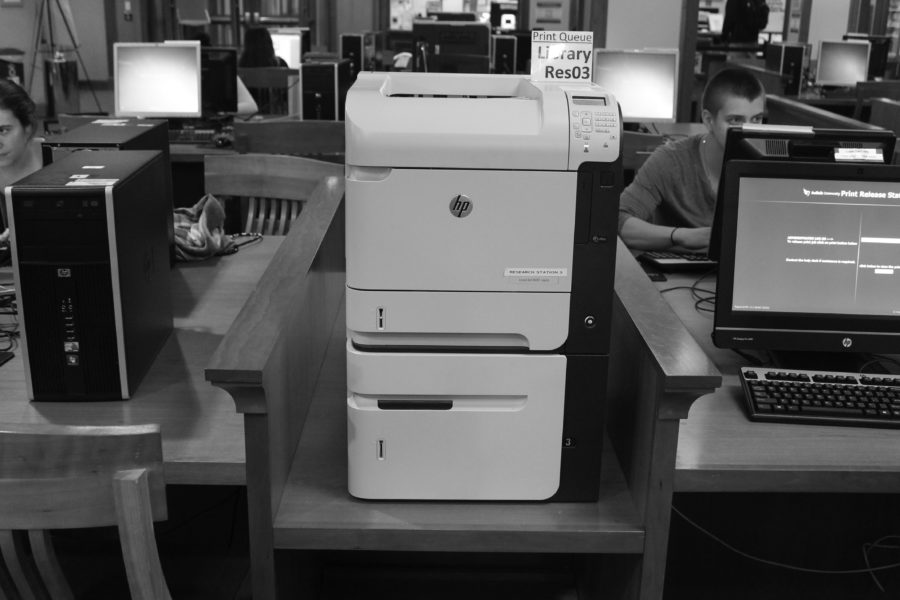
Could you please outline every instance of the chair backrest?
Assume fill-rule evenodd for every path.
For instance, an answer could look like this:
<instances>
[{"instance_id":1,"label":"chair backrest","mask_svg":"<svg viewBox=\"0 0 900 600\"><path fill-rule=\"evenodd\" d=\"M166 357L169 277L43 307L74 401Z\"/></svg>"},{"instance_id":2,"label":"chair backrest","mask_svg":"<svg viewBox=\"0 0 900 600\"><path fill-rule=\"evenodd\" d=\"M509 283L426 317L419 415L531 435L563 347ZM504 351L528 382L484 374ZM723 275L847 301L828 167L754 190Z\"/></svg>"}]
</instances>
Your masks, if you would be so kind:
<instances>
[{"instance_id":1,"label":"chair backrest","mask_svg":"<svg viewBox=\"0 0 900 600\"><path fill-rule=\"evenodd\" d=\"M69 599L73 596L55 555L47 530L95 527L117 525L132 599L170 599L160 564L152 522L167 518L161 439L158 425L88 427L24 424L0 425L0 597Z\"/></svg>"},{"instance_id":2,"label":"chair backrest","mask_svg":"<svg viewBox=\"0 0 900 600\"><path fill-rule=\"evenodd\" d=\"M887 80L883 81L863 81L856 83L856 103L854 109L853 118L859 120L863 120L864 114L864 107L866 102L876 97L881 97L893 99L900 99L900 80Z\"/></svg>"},{"instance_id":3,"label":"chair backrest","mask_svg":"<svg viewBox=\"0 0 900 600\"><path fill-rule=\"evenodd\" d=\"M234 148L237 152L250 153L286 154L313 157L325 157L339 159L342 164L345 151L345 121L303 120L296 118L280 118L256 121L235 120L234 125Z\"/></svg>"},{"instance_id":4,"label":"chair backrest","mask_svg":"<svg viewBox=\"0 0 900 600\"><path fill-rule=\"evenodd\" d=\"M900 100L896 99L880 98L872 98L869 123L894 131L896 135L900 136Z\"/></svg>"},{"instance_id":5,"label":"chair backrest","mask_svg":"<svg viewBox=\"0 0 900 600\"><path fill-rule=\"evenodd\" d=\"M250 92L257 104L259 113L271 115L286 115L299 113L298 99L300 94L299 85L299 70L282 67L243 67L238 69L238 75Z\"/></svg>"},{"instance_id":6,"label":"chair backrest","mask_svg":"<svg viewBox=\"0 0 900 600\"><path fill-rule=\"evenodd\" d=\"M296 156L265 154L208 155L204 157L205 173L205 192L220 197L240 197L243 228L244 232L268 235L287 235L291 222L300 214L303 202L311 197L319 186L328 185L326 178L343 175L343 167L337 164Z\"/></svg>"}]
</instances>

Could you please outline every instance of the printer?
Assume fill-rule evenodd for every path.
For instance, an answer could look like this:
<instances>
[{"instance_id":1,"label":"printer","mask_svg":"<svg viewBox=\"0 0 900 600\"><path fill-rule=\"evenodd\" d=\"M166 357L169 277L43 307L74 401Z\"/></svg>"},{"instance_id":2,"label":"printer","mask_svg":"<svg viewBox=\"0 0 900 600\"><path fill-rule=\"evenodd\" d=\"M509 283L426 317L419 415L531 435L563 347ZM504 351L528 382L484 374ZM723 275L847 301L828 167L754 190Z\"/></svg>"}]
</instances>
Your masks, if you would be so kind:
<instances>
[{"instance_id":1,"label":"printer","mask_svg":"<svg viewBox=\"0 0 900 600\"><path fill-rule=\"evenodd\" d=\"M528 76L442 73L361 72L346 99L346 199L348 486L352 496L367 499L423 500L590 501L598 498L619 198L622 189L621 116L614 96L590 82L532 82Z\"/></svg>"}]
</instances>

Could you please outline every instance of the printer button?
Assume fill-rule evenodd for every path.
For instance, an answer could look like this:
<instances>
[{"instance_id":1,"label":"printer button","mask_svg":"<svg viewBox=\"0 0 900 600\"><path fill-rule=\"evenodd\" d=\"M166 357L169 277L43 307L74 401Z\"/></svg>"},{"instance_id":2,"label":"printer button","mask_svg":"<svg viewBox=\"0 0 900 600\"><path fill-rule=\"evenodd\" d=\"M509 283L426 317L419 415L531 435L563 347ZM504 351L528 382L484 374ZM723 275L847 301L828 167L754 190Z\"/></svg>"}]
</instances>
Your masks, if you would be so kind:
<instances>
[{"instance_id":1,"label":"printer button","mask_svg":"<svg viewBox=\"0 0 900 600\"><path fill-rule=\"evenodd\" d=\"M589 144L584 144L584 153L588 153L589 151Z\"/></svg>"},{"instance_id":2,"label":"printer button","mask_svg":"<svg viewBox=\"0 0 900 600\"><path fill-rule=\"evenodd\" d=\"M583 139L585 140L589 140L590 138L590 137L589 133L584 133L582 136Z\"/></svg>"},{"instance_id":3,"label":"printer button","mask_svg":"<svg viewBox=\"0 0 900 600\"><path fill-rule=\"evenodd\" d=\"M581 132L579 131L575 131L574 136L577 138L581 138Z\"/></svg>"}]
</instances>

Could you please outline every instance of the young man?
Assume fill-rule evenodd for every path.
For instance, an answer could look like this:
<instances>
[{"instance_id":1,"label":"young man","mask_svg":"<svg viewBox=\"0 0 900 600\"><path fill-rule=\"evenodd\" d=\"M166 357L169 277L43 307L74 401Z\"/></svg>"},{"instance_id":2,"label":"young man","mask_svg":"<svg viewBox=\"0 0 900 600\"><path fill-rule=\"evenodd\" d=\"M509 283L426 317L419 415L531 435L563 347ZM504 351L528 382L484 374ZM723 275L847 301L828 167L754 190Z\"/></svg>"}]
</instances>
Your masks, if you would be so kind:
<instances>
[{"instance_id":1,"label":"young man","mask_svg":"<svg viewBox=\"0 0 900 600\"><path fill-rule=\"evenodd\" d=\"M680 249L702 251L707 248L718 188L727 129L747 123L762 123L765 107L765 92L759 80L750 72L739 68L722 69L708 83L702 96L702 119L707 132L660 146L638 171L634 180L621 194L618 227L620 236L629 248L643 250Z\"/></svg>"}]
</instances>

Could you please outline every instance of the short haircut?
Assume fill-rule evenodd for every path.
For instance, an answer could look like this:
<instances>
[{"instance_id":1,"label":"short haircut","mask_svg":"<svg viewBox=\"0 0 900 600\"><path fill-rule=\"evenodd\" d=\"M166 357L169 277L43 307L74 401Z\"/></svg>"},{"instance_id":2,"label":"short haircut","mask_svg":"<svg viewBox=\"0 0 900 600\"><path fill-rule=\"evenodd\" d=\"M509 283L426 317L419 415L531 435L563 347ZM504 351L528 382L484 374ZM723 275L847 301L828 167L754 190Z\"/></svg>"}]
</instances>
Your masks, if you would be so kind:
<instances>
[{"instance_id":1,"label":"short haircut","mask_svg":"<svg viewBox=\"0 0 900 600\"><path fill-rule=\"evenodd\" d=\"M756 76L748 70L741 68L725 68L716 73L709 81L704 90L702 98L702 108L714 115L722 108L726 101L726 97L737 97L752 101L764 94L764 88Z\"/></svg>"},{"instance_id":2,"label":"short haircut","mask_svg":"<svg viewBox=\"0 0 900 600\"><path fill-rule=\"evenodd\" d=\"M35 104L26 91L20 86L11 80L5 79L0 79L0 108L10 111L24 128L36 126Z\"/></svg>"}]
</instances>

